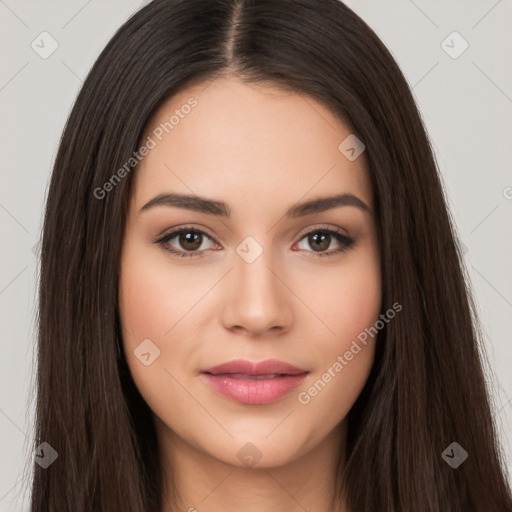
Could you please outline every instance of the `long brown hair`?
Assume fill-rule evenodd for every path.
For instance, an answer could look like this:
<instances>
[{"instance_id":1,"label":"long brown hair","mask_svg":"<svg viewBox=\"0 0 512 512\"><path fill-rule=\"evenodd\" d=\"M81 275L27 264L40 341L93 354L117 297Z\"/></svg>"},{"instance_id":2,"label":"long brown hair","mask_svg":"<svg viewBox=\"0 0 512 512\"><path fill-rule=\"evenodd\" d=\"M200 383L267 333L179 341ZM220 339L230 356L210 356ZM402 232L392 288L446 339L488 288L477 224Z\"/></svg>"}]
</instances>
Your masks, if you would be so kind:
<instances>
[{"instance_id":1,"label":"long brown hair","mask_svg":"<svg viewBox=\"0 0 512 512\"><path fill-rule=\"evenodd\" d=\"M392 56L372 30L339 0L155 0L136 13L119 29L94 64L75 103L62 136L47 197L40 270L35 447L47 441L59 456L46 470L34 462L31 512L91 511L160 512L163 481L151 411L136 389L125 361L118 311L119 264L133 170L127 173L103 199L94 195L137 150L149 118L166 99L183 87L229 74L236 75L248 83L267 82L310 95L334 111L365 144L375 202L383 281L383 312L398 301L404 310L379 333L374 364L365 387L349 414L346 458L339 463L340 482L351 511L512 511L512 498L499 448L483 367L479 329L456 235L430 144L408 85ZM455 441L469 456L456 470L441 454Z\"/></svg>"}]
</instances>

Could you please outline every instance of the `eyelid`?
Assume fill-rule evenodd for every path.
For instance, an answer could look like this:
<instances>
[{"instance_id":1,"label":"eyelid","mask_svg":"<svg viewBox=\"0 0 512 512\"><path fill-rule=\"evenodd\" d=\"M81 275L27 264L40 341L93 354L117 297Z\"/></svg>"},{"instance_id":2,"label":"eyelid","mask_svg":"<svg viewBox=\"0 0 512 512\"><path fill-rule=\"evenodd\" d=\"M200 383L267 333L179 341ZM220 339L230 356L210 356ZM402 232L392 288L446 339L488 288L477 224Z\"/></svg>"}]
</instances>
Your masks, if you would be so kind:
<instances>
[{"instance_id":1,"label":"eyelid","mask_svg":"<svg viewBox=\"0 0 512 512\"><path fill-rule=\"evenodd\" d=\"M323 224L318 224L316 225L310 226L303 231L299 232L298 236L300 241L304 236L314 231L323 231L334 232L346 238L351 238L347 230L334 226Z\"/></svg>"},{"instance_id":2,"label":"eyelid","mask_svg":"<svg viewBox=\"0 0 512 512\"><path fill-rule=\"evenodd\" d=\"M188 230L200 232L207 235L211 238L215 238L215 236L209 232L207 228L202 226L201 224L184 224L186 225L181 225L174 228L167 228L157 235L154 241L156 242L159 239L165 238L170 234L174 233L178 233L183 230Z\"/></svg>"}]
</instances>

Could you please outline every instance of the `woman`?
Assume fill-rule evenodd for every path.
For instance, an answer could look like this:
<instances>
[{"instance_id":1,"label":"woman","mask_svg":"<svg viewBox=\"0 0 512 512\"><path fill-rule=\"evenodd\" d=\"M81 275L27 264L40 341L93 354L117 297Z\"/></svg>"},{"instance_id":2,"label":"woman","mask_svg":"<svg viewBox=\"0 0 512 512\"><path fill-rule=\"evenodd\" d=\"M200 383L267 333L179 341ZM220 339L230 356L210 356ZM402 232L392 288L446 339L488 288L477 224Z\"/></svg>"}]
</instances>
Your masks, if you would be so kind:
<instances>
[{"instance_id":1,"label":"woman","mask_svg":"<svg viewBox=\"0 0 512 512\"><path fill-rule=\"evenodd\" d=\"M393 58L370 28L338 0L183 1L155 0L125 23L102 52L84 84L66 126L55 164L48 196L42 247L36 447L46 442L59 456L47 467L35 464L31 510L172 511L182 510L455 511L512 510L512 495L505 477L479 354L479 330L433 154L411 93Z\"/></svg>"}]
</instances>

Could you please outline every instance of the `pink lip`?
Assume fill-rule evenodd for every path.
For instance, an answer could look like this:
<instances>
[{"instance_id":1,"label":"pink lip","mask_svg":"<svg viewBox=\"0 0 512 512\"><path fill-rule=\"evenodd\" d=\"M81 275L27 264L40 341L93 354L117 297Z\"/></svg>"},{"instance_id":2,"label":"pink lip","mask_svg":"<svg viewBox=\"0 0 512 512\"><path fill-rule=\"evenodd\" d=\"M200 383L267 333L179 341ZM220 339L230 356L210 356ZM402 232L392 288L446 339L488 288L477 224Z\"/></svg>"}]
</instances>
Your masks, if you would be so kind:
<instances>
[{"instance_id":1,"label":"pink lip","mask_svg":"<svg viewBox=\"0 0 512 512\"><path fill-rule=\"evenodd\" d=\"M258 363L254 363L246 360L236 360L213 367L201 370L202 374L212 389L225 396L237 402L253 405L259 405L271 403L281 398L297 387L306 376L308 371L277 360L266 360ZM249 377L256 377L268 376L268 378L253 379Z\"/></svg>"}]
</instances>

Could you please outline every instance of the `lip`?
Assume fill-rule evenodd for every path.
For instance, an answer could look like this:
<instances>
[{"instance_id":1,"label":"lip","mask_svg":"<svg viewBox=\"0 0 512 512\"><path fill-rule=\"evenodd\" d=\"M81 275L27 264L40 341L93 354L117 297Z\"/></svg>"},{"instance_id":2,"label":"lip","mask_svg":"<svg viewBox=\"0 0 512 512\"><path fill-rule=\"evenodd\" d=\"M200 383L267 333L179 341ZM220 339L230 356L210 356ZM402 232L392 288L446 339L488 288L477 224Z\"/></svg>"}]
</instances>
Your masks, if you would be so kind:
<instances>
[{"instance_id":1,"label":"lip","mask_svg":"<svg viewBox=\"0 0 512 512\"><path fill-rule=\"evenodd\" d=\"M235 360L201 370L201 374L211 388L226 397L237 402L252 405L261 405L274 402L283 397L300 385L309 372L285 362L273 359L260 362L253 362L245 360Z\"/></svg>"}]
</instances>

